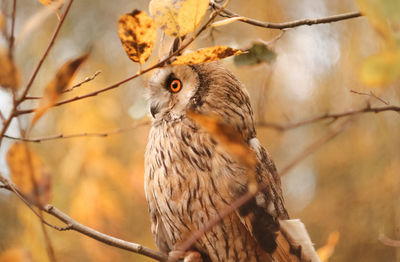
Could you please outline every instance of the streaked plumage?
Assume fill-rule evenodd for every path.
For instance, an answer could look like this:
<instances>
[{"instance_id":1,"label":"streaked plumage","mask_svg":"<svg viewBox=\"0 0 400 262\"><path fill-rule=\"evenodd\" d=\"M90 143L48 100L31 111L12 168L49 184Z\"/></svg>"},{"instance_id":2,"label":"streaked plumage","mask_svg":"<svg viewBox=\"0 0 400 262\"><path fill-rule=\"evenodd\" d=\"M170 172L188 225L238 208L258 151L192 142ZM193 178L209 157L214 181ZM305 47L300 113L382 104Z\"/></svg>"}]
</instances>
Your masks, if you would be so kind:
<instances>
[{"instance_id":1,"label":"streaked plumage","mask_svg":"<svg viewBox=\"0 0 400 262\"><path fill-rule=\"evenodd\" d=\"M147 144L145 160L145 189L152 225L152 232L160 250L167 253L173 250L192 233L247 191L247 178L245 168L235 161L227 151L208 133L186 116L187 109L200 114L211 114L219 116L225 123L240 133L244 141L253 149L257 156L256 177L258 182L267 184L268 188L202 236L192 249L200 252L204 261L272 261L272 257L277 261L293 261L302 255L297 244L288 244L288 234L282 234L279 221L289 218L283 203L280 179L273 164L266 151L257 140L252 110L247 92L235 76L216 62L192 66L172 66L156 70L149 82L149 99L153 121ZM182 84L181 90L175 93L168 89L173 79L178 79ZM279 253L286 253L283 257L279 257Z\"/></svg>"}]
</instances>

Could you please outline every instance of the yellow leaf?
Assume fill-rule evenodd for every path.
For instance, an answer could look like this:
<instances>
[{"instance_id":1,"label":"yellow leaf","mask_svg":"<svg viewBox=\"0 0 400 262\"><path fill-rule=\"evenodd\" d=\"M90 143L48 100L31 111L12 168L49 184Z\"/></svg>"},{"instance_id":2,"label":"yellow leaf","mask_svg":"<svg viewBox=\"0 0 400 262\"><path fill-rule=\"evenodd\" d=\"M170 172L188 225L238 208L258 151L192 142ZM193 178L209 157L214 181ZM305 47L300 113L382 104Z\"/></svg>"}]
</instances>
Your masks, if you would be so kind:
<instances>
[{"instance_id":1,"label":"yellow leaf","mask_svg":"<svg viewBox=\"0 0 400 262\"><path fill-rule=\"evenodd\" d=\"M43 205L49 202L51 195L51 177L49 173L46 169L40 157L28 148L26 144L22 143L14 143L8 151L6 157L7 163L9 167L11 175L11 179L18 188L31 202Z\"/></svg>"},{"instance_id":2,"label":"yellow leaf","mask_svg":"<svg viewBox=\"0 0 400 262\"><path fill-rule=\"evenodd\" d=\"M384 13L384 1L378 0L356 0L360 10L368 19L372 25L385 39L389 44L394 44L394 39L391 30Z\"/></svg>"},{"instance_id":3,"label":"yellow leaf","mask_svg":"<svg viewBox=\"0 0 400 262\"><path fill-rule=\"evenodd\" d=\"M0 47L0 86L17 90L20 84L20 74L18 69L15 64L14 64L7 51Z\"/></svg>"},{"instance_id":4,"label":"yellow leaf","mask_svg":"<svg viewBox=\"0 0 400 262\"><path fill-rule=\"evenodd\" d=\"M225 46L215 46L201 49L190 53L179 56L171 63L174 65L191 65L204 63L219 60L228 57L243 54L242 50L235 49Z\"/></svg>"},{"instance_id":5,"label":"yellow leaf","mask_svg":"<svg viewBox=\"0 0 400 262\"><path fill-rule=\"evenodd\" d=\"M378 86L388 84L400 78L400 48L396 48L398 49L384 51L378 54L373 55L366 59L363 63L360 70L360 77L362 82L367 85L374 86Z\"/></svg>"},{"instance_id":6,"label":"yellow leaf","mask_svg":"<svg viewBox=\"0 0 400 262\"><path fill-rule=\"evenodd\" d=\"M194 31L200 23L206 12L209 2L208 0L152 0L149 5L149 9L151 14L154 18L157 24L167 35L175 37L179 36L180 37Z\"/></svg>"},{"instance_id":7,"label":"yellow leaf","mask_svg":"<svg viewBox=\"0 0 400 262\"><path fill-rule=\"evenodd\" d=\"M0 254L0 262L28 262L32 261L32 260L29 253L25 250L21 248L14 248L6 250Z\"/></svg>"},{"instance_id":8,"label":"yellow leaf","mask_svg":"<svg viewBox=\"0 0 400 262\"><path fill-rule=\"evenodd\" d=\"M39 106L36 110L33 118L32 123L33 124L50 108L55 104L60 96L63 92L68 86L71 82L75 76L77 70L84 61L88 58L88 54L84 54L77 58L71 60L67 62L60 68L56 74L54 79L48 84L45 90L44 96Z\"/></svg>"},{"instance_id":9,"label":"yellow leaf","mask_svg":"<svg viewBox=\"0 0 400 262\"><path fill-rule=\"evenodd\" d=\"M151 54L154 46L154 42L156 38L156 27L154 22L152 18L148 16L145 12L136 9L128 14L122 15L119 20L118 25L118 33L123 47L125 51L130 59L141 64L147 61Z\"/></svg>"},{"instance_id":10,"label":"yellow leaf","mask_svg":"<svg viewBox=\"0 0 400 262\"><path fill-rule=\"evenodd\" d=\"M339 240L340 234L340 233L336 231L329 234L326 244L322 247L317 250L317 253L321 261L322 262L327 262L332 255L337 244Z\"/></svg>"}]
</instances>

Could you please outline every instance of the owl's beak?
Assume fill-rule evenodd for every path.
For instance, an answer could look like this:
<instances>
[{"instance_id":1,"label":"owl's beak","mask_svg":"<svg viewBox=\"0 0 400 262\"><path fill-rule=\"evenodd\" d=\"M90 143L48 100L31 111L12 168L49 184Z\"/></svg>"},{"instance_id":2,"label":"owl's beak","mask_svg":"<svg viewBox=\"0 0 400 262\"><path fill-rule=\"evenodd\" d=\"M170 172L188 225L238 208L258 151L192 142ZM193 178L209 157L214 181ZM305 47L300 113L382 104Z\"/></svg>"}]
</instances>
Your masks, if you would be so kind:
<instances>
[{"instance_id":1,"label":"owl's beak","mask_svg":"<svg viewBox=\"0 0 400 262\"><path fill-rule=\"evenodd\" d=\"M154 119L155 117L155 115L159 112L159 108L158 105L151 105L150 110L151 114L153 117Z\"/></svg>"}]
</instances>

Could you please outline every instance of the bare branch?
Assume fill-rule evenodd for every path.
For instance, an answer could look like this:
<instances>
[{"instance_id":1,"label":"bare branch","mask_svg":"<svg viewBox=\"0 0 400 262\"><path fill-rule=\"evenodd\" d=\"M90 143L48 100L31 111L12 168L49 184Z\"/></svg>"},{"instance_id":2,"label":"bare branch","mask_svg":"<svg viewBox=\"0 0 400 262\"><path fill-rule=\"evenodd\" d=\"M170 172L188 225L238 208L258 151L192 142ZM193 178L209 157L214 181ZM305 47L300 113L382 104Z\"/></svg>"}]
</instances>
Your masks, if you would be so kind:
<instances>
[{"instance_id":1,"label":"bare branch","mask_svg":"<svg viewBox=\"0 0 400 262\"><path fill-rule=\"evenodd\" d=\"M370 92L370 93L361 92L359 91L351 90L349 91L355 94L361 95L365 95L371 97L372 97L387 105L390 105L390 103L377 96L371 91Z\"/></svg>"},{"instance_id":2,"label":"bare branch","mask_svg":"<svg viewBox=\"0 0 400 262\"><path fill-rule=\"evenodd\" d=\"M90 133L86 132L66 135L62 134L38 138L31 138L15 137L7 135L4 135L4 137L9 139L27 142L40 143L46 141L56 140L61 139L66 139L82 137L107 137L114 134L130 131L142 126L149 125L151 121L143 121L145 122L140 122L133 125L129 127L115 129L107 132L99 133Z\"/></svg>"},{"instance_id":3,"label":"bare branch","mask_svg":"<svg viewBox=\"0 0 400 262\"><path fill-rule=\"evenodd\" d=\"M146 256L154 259L160 261L167 261L167 256L157 251L151 249L142 245L130 242L125 241L99 232L81 224L74 220L64 213L59 210L55 207L51 205L47 205L44 207L36 206L41 210L55 217L67 225L66 227L58 227L51 224L47 222L34 210L33 206L34 204L29 202L20 192L10 181L0 174L0 180L4 185L0 187L11 191L17 195L39 218L41 222L50 227L59 231L73 230L81 233L89 237L97 240L111 246L126 250Z\"/></svg>"},{"instance_id":4,"label":"bare branch","mask_svg":"<svg viewBox=\"0 0 400 262\"><path fill-rule=\"evenodd\" d=\"M225 8L222 12L224 17L240 17L239 21L256 26L265 28L274 29L281 29L279 30L286 29L306 25L310 26L311 25L329 23L350 19L355 18L362 16L361 12L353 12L337 15L322 18L314 19L305 19L287 22L281 23L273 23L265 22L257 20L250 18L244 17L231 11ZM210 6L214 8L220 8L220 5L216 3L211 1Z\"/></svg>"},{"instance_id":5,"label":"bare branch","mask_svg":"<svg viewBox=\"0 0 400 262\"><path fill-rule=\"evenodd\" d=\"M139 244L134 243L125 241L102 233L95 230L91 228L85 226L77 222L64 213L59 210L55 207L51 205L46 205L44 211L53 216L57 218L69 226L69 229L79 232L91 238L95 239L108 245L123 249L137 253L155 259L159 261L166 261L167 256L159 252L146 247Z\"/></svg>"},{"instance_id":6,"label":"bare branch","mask_svg":"<svg viewBox=\"0 0 400 262\"><path fill-rule=\"evenodd\" d=\"M6 132L14 117L18 116L18 109L19 104L23 102L28 93L30 88L31 88L32 84L44 61L52 47L55 41L68 13L73 2L73 0L70 0L70 1L61 19L58 24L54 33L50 41L46 50L42 56L31 77L20 98L18 99L17 100L15 92L13 95L14 95L13 107L10 114L4 123L2 129L0 133L0 147L3 138Z\"/></svg>"},{"instance_id":7,"label":"bare branch","mask_svg":"<svg viewBox=\"0 0 400 262\"><path fill-rule=\"evenodd\" d=\"M43 219L43 217L34 209L33 204L30 203L16 187L14 184L7 179L0 173L0 182L4 183L0 187L0 188L5 189L6 189L12 192L29 208L40 220L43 223L50 227L60 231L66 230L66 228L64 228L58 227L50 223Z\"/></svg>"},{"instance_id":8,"label":"bare branch","mask_svg":"<svg viewBox=\"0 0 400 262\"><path fill-rule=\"evenodd\" d=\"M330 119L332 120L336 120L340 118L345 117L357 115L365 113L378 113L387 111L391 111L400 112L400 107L396 106L376 107L372 107L368 105L364 108L335 114L325 114L317 117L302 121L294 123L288 124L281 124L270 122L263 122L257 123L257 127L262 127L275 129L278 131L284 131L297 128L306 125L324 120Z\"/></svg>"},{"instance_id":9,"label":"bare branch","mask_svg":"<svg viewBox=\"0 0 400 262\"><path fill-rule=\"evenodd\" d=\"M96 71L91 77L87 77L82 81L67 89L62 92L64 93L69 92L82 85L86 83L95 79L101 72L100 70L98 71Z\"/></svg>"},{"instance_id":10,"label":"bare branch","mask_svg":"<svg viewBox=\"0 0 400 262\"><path fill-rule=\"evenodd\" d=\"M282 176L287 173L292 169L299 163L318 149L332 139L342 131L352 119L353 118L350 118L345 121L339 125L333 128L325 135L305 149L302 153L297 156L286 166L281 170L280 175L281 176Z\"/></svg>"},{"instance_id":11,"label":"bare branch","mask_svg":"<svg viewBox=\"0 0 400 262\"><path fill-rule=\"evenodd\" d=\"M92 76L88 77L87 77L82 81L63 91L63 93L69 92L73 90L78 87L79 87L84 84L95 79L101 72L100 70L98 71L96 71ZM27 96L26 95L25 100L38 100L43 98L44 97L36 96Z\"/></svg>"},{"instance_id":12,"label":"bare branch","mask_svg":"<svg viewBox=\"0 0 400 262\"><path fill-rule=\"evenodd\" d=\"M44 61L52 48L57 37L68 13L72 4L74 0L70 0L63 15L60 20L52 37L49 43L47 48L38 63L31 77L28 82L26 87L21 96L17 101L17 105L18 105L24 100L28 93Z\"/></svg>"}]
</instances>

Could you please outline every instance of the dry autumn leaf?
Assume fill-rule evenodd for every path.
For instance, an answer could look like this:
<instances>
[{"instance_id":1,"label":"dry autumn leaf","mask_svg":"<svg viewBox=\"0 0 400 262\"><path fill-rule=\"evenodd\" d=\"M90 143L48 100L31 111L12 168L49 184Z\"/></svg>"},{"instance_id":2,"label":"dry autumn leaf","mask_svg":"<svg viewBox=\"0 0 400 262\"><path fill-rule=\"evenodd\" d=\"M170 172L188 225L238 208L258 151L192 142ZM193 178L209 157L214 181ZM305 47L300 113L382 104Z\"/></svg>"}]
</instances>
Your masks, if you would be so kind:
<instances>
[{"instance_id":1,"label":"dry autumn leaf","mask_svg":"<svg viewBox=\"0 0 400 262\"><path fill-rule=\"evenodd\" d=\"M55 104L62 93L66 89L73 79L77 71L80 66L87 58L89 54L84 54L77 58L71 60L67 62L60 68L56 74L55 78L48 84L45 90L44 96L39 106L36 110L33 118L32 123L33 124L50 108Z\"/></svg>"},{"instance_id":2,"label":"dry autumn leaf","mask_svg":"<svg viewBox=\"0 0 400 262\"><path fill-rule=\"evenodd\" d=\"M242 50L235 49L225 46L215 46L201 49L194 52L188 53L177 57L172 63L174 65L191 65L204 63L219 60L228 57L243 54Z\"/></svg>"},{"instance_id":3,"label":"dry autumn leaf","mask_svg":"<svg viewBox=\"0 0 400 262\"><path fill-rule=\"evenodd\" d=\"M31 262L32 260L30 255L29 252L21 248L13 248L3 251L0 255L0 262Z\"/></svg>"},{"instance_id":4,"label":"dry autumn leaf","mask_svg":"<svg viewBox=\"0 0 400 262\"><path fill-rule=\"evenodd\" d=\"M152 0L149 5L149 9L151 14L154 18L157 24L167 35L175 37L179 36L180 37L194 31L200 23L206 12L208 7L209 1L207 0Z\"/></svg>"},{"instance_id":5,"label":"dry autumn leaf","mask_svg":"<svg viewBox=\"0 0 400 262\"><path fill-rule=\"evenodd\" d=\"M11 179L21 192L32 202L37 204L44 205L49 202L51 195L51 177L44 165L39 155L38 155L29 149L26 144L18 142L19 143L14 143L8 151L6 157L7 163L9 167L11 175Z\"/></svg>"},{"instance_id":6,"label":"dry autumn leaf","mask_svg":"<svg viewBox=\"0 0 400 262\"><path fill-rule=\"evenodd\" d=\"M147 61L151 54L154 46L154 42L156 38L156 28L155 23L152 18L148 16L145 12L136 9L129 14L125 14L120 17L118 24L118 33L123 47L125 51L130 59L141 64Z\"/></svg>"},{"instance_id":7,"label":"dry autumn leaf","mask_svg":"<svg viewBox=\"0 0 400 262\"><path fill-rule=\"evenodd\" d=\"M11 59L7 51L0 47L0 86L17 90L20 84L20 74L18 69Z\"/></svg>"}]
</instances>

